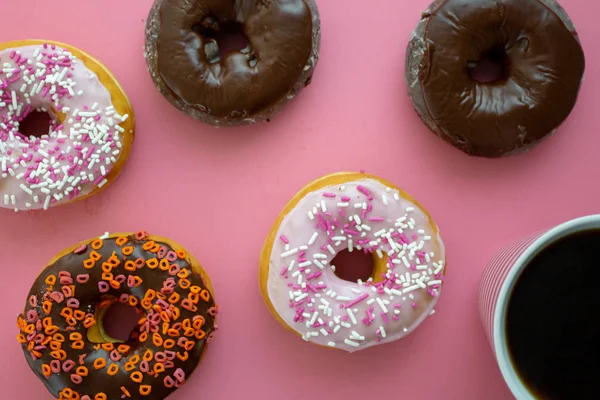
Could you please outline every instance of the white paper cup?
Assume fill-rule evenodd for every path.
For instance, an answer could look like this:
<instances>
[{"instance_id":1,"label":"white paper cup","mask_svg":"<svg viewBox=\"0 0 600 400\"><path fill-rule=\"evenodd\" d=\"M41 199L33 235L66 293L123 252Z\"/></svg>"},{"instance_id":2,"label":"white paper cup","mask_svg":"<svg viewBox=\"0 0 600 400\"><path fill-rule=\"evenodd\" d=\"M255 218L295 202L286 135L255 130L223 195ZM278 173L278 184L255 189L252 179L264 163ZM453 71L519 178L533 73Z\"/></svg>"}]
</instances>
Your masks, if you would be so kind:
<instances>
[{"instance_id":1,"label":"white paper cup","mask_svg":"<svg viewBox=\"0 0 600 400\"><path fill-rule=\"evenodd\" d=\"M569 221L547 231L537 233L526 237L511 244L499 252L491 259L482 276L479 294L479 309L482 322L504 379L512 393L517 400L536 400L537 398L527 387L520 378L509 354L506 335L506 316L507 308L515 283L523 271L534 257L549 245L566 236L591 229L600 229L600 215L592 215Z\"/></svg>"}]
</instances>

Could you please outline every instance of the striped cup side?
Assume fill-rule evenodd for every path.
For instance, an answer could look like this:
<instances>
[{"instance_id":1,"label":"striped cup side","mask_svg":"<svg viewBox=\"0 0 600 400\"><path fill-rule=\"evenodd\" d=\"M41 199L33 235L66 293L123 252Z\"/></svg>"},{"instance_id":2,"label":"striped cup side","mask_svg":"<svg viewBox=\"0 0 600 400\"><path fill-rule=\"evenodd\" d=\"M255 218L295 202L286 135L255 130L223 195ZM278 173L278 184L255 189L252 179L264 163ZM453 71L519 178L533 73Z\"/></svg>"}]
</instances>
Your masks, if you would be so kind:
<instances>
[{"instance_id":1,"label":"striped cup side","mask_svg":"<svg viewBox=\"0 0 600 400\"><path fill-rule=\"evenodd\" d=\"M539 232L516 241L506 247L494 255L484 271L480 282L479 295L479 307L480 317L492 348L495 349L494 342L494 316L498 303L500 292L507 276L514 266L516 261L530 245L545 232Z\"/></svg>"}]
</instances>

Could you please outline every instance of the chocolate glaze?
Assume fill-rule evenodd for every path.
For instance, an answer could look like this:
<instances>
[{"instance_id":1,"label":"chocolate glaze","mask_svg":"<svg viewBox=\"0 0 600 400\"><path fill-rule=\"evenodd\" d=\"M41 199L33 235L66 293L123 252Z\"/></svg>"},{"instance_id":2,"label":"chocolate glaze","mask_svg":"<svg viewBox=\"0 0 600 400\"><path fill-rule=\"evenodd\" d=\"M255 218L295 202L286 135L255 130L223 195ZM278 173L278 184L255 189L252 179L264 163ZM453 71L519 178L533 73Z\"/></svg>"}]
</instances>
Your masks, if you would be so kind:
<instances>
[{"instance_id":1,"label":"chocolate glaze","mask_svg":"<svg viewBox=\"0 0 600 400\"><path fill-rule=\"evenodd\" d=\"M527 149L554 131L567 117L575 105L585 67L584 54L573 25L564 11L555 0L437 0L424 12L409 44L406 62L406 78L413 104L424 121L438 136L470 155L492 157L514 154ZM504 75L497 81L486 83L477 82L470 76L470 68L492 52L504 55Z\"/></svg>"},{"instance_id":2,"label":"chocolate glaze","mask_svg":"<svg viewBox=\"0 0 600 400\"><path fill-rule=\"evenodd\" d=\"M185 112L195 117L216 125L226 125L252 122L269 117L296 94L303 87L309 84L317 61L320 31L317 8L313 0L236 0L157 0L150 14L147 30L146 55L150 72L157 86L170 101ZM228 52L221 60L218 54L218 42L210 36L232 23L240 23L249 45L245 50Z\"/></svg>"},{"instance_id":3,"label":"chocolate glaze","mask_svg":"<svg viewBox=\"0 0 600 400\"><path fill-rule=\"evenodd\" d=\"M189 359L184 362L177 358L173 361L175 365L172 369L168 369L155 378L145 374L141 384L153 386L150 396L142 396L139 392L139 383L134 383L130 377L132 371L126 372L124 368L125 363L135 355L142 357L147 348L155 352L162 352L165 348L154 346L151 337L143 344L132 338L124 343L132 347L118 362L110 361L109 352L103 349L94 350L95 343L89 341L83 323L79 322L72 331L67 331L67 324L60 314L67 301L61 304L53 303L51 314L45 314L42 308L43 297L48 286L45 281L49 275L57 275L62 271L70 272L74 279L78 274L89 274L90 278L86 284L75 283L75 296L80 302L79 309L99 316L98 304L105 299L117 299L123 293L136 296L140 301L148 289L160 291L165 280L171 276L165 271L144 267L134 272L123 269L126 260L147 259L156 258L157 254L141 249L146 240L138 240L132 235L124 246L133 246L135 251L129 256L120 256L121 262L120 266L113 270L113 275L123 274L127 276L133 274L142 278L143 282L138 288L130 288L124 283L119 290L112 289L107 293L101 294L98 289L98 283L102 278L101 263L109 258L114 251L120 255L122 246L118 246L115 239L105 239L103 247L98 252L103 256L94 268L88 269L83 268L83 261L88 259L92 248L88 245L86 250L80 254L69 253L44 270L34 283L28 297L37 296L38 306L34 308L27 302L24 313L19 317L24 318L29 310L35 309L41 319L49 315L67 340L62 347L67 352L67 360L74 360L79 367L79 355L88 354L83 361L89 370L89 375L78 386L71 381L70 375L75 369L67 373L54 374L48 379L42 374L42 364L48 364L52 359L49 349L44 350L42 358L35 361L24 344L24 353L31 368L54 396L59 397L59 392L65 388L70 388L79 392L82 396L87 394L93 399L95 394L101 392L106 394L108 400L119 400L123 394L121 386L127 388L131 395L130 399L162 399L178 388L166 388L163 383L164 376L171 375L175 369L182 368L188 378L200 362L201 356L206 346L207 339L197 341L193 349L189 352ZM181 314L178 321L200 315L204 317L206 321L202 328L206 333L206 339L215 329L215 318L209 314L208 310L215 305L212 295L207 303L202 300L197 304L198 311L194 313L180 307ZM177 264L180 268L189 270L191 284L207 289L201 276L193 272L187 260L178 259L170 264ZM106 368L96 371L92 366L94 360L100 357L106 358L109 366L111 362L119 365L119 372L113 376L106 374ZM83 335L84 349L74 350L67 344L70 332L79 332ZM183 298L187 297L189 290L181 289L177 284L175 292ZM61 285L57 282L53 290L61 291ZM169 245L156 242L169 250L173 250ZM171 351L183 351L176 345ZM175 275L175 280L179 282L179 278ZM146 311L139 307L139 311Z\"/></svg>"}]
</instances>

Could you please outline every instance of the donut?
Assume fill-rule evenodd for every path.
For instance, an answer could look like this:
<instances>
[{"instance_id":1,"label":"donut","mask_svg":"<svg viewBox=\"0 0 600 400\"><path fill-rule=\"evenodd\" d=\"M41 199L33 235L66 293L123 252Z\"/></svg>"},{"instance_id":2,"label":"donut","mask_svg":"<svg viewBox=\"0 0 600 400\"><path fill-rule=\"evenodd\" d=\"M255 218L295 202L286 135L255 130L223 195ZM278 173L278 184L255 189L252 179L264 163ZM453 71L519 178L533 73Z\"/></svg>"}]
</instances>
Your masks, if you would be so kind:
<instances>
[{"instance_id":1,"label":"donut","mask_svg":"<svg viewBox=\"0 0 600 400\"><path fill-rule=\"evenodd\" d=\"M209 278L196 259L181 246L166 238L151 235L143 232L108 234L82 242L60 253L52 260L35 281L28 296L24 310L17 321L20 332L17 337L30 367L55 397L64 400L163 399L183 385L200 362L208 344L214 341L218 308L213 299L213 290ZM103 318L107 310L116 302L125 303L135 308L140 316L138 324L125 342L110 337L104 330Z\"/></svg>"},{"instance_id":2,"label":"donut","mask_svg":"<svg viewBox=\"0 0 600 400\"><path fill-rule=\"evenodd\" d=\"M554 0L437 0L424 12L409 42L406 57L405 76L411 101L419 116L436 135L469 155L492 158L519 154L531 148L553 132L565 121L576 103L585 67L584 53L574 26L564 9ZM499 70L486 81L476 77L478 68L485 63L494 65Z\"/></svg>"},{"instance_id":3,"label":"donut","mask_svg":"<svg viewBox=\"0 0 600 400\"><path fill-rule=\"evenodd\" d=\"M134 120L132 107L123 89L109 70L97 60L81 50L66 44L40 40L23 40L0 44L0 157L0 206L17 211L43 209L84 199L101 191L117 178L126 162L134 139ZM41 132L37 135L20 131L20 124L36 112L48 113L50 120L49 132Z\"/></svg>"},{"instance_id":4,"label":"donut","mask_svg":"<svg viewBox=\"0 0 600 400\"><path fill-rule=\"evenodd\" d=\"M429 215L413 198L387 181L370 174L346 172L325 176L307 185L285 206L267 237L260 258L260 287L267 307L281 324L306 341L322 346L353 352L400 339L411 333L431 314L442 290L446 267L444 246L438 228ZM370 255L373 259L373 272L367 280L350 281L339 275L333 260L343 251L348 251L350 256Z\"/></svg>"},{"instance_id":5,"label":"donut","mask_svg":"<svg viewBox=\"0 0 600 400\"><path fill-rule=\"evenodd\" d=\"M268 120L305 87L309 85L319 57L320 35L320 21L317 6L314 0L260 0L256 1L222 0L156 0L147 18L145 55L149 72L158 90L171 104L191 117L216 126L226 126L247 124ZM247 39L248 45L240 51L228 51L219 56L219 36L237 30Z\"/></svg>"}]
</instances>

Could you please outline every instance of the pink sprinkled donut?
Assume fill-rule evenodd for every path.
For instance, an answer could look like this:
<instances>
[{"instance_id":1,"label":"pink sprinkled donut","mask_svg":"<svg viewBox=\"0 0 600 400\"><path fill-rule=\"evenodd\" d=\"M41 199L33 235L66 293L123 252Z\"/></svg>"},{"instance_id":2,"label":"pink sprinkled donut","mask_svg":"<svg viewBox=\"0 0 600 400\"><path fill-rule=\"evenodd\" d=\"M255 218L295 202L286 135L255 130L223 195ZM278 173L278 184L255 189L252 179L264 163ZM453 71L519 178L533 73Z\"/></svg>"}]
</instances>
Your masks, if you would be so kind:
<instances>
[{"instance_id":1,"label":"pink sprinkled donut","mask_svg":"<svg viewBox=\"0 0 600 400\"><path fill-rule=\"evenodd\" d=\"M128 157L134 136L134 125L133 111L125 92L108 69L90 55L71 46L60 43L35 40L24 40L0 44L0 206L18 211L42 209L83 199L103 189L118 176ZM22 127L29 117L37 112L48 114L50 121L49 132L23 132Z\"/></svg>"},{"instance_id":2,"label":"pink sprinkled donut","mask_svg":"<svg viewBox=\"0 0 600 400\"><path fill-rule=\"evenodd\" d=\"M391 184L375 176L362 173L338 173L318 179L301 190L286 206L278 218L265 243L260 259L260 285L267 306L279 322L305 340L317 344L351 352L400 339L411 333L431 314L442 290L445 272L445 250L437 227L427 212L411 197ZM374 267L370 278L364 281L347 281L337 275L333 259L343 250L372 256Z\"/></svg>"}]
</instances>

